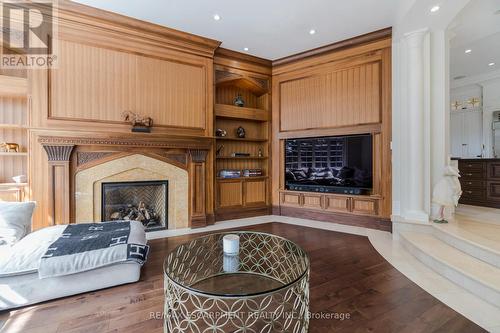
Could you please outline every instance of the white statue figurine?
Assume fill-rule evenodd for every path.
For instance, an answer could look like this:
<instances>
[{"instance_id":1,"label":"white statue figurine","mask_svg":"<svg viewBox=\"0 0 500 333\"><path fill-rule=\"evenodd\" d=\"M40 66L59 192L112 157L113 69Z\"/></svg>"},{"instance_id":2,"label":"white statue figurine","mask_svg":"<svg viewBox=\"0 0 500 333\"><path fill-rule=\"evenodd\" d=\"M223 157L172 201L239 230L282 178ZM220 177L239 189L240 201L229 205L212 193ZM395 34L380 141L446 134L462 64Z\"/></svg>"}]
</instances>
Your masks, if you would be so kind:
<instances>
[{"instance_id":1,"label":"white statue figurine","mask_svg":"<svg viewBox=\"0 0 500 333\"><path fill-rule=\"evenodd\" d=\"M433 195L432 202L440 206L439 213L439 219L434 220L435 223L448 223L444 215L446 207L456 207L462 193L461 186L459 180L460 175L459 170L451 166L446 166L443 177L435 186L433 190Z\"/></svg>"}]
</instances>

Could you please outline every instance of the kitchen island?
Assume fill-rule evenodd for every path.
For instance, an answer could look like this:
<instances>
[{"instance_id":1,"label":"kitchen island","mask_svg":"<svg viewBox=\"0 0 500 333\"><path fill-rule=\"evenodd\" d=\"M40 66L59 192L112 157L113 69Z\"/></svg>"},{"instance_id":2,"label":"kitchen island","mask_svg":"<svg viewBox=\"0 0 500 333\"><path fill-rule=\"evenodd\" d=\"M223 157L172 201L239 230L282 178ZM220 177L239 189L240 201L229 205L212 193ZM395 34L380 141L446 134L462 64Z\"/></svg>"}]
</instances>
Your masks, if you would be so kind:
<instances>
[{"instance_id":1,"label":"kitchen island","mask_svg":"<svg viewBox=\"0 0 500 333\"><path fill-rule=\"evenodd\" d=\"M472 159L458 159L458 167L460 171L460 181L463 193L459 203L464 204L496 208L500 208L500 159L496 158L476 158Z\"/></svg>"}]
</instances>

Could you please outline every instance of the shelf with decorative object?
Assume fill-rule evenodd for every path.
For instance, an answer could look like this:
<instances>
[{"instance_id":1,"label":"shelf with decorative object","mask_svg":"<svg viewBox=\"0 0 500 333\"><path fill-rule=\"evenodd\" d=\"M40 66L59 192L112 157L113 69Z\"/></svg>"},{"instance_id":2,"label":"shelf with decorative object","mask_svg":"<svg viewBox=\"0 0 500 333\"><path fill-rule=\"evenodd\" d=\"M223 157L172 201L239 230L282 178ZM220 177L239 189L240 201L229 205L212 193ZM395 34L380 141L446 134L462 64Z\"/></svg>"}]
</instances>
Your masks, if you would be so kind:
<instances>
[{"instance_id":1,"label":"shelf with decorative object","mask_svg":"<svg viewBox=\"0 0 500 333\"><path fill-rule=\"evenodd\" d=\"M266 122L270 120L270 115L268 111L256 108L244 107L237 106L225 104L215 104L215 114L217 117L241 119Z\"/></svg>"},{"instance_id":2,"label":"shelf with decorative object","mask_svg":"<svg viewBox=\"0 0 500 333\"><path fill-rule=\"evenodd\" d=\"M0 75L0 117L0 157L2 166L0 169L0 183L7 184L11 190L7 191L7 195L2 195L1 200L18 200L24 198L24 191L16 191L11 189L16 185L11 183L12 177L24 175L28 175L28 163L29 157L27 152L29 144L28 135L29 113L28 81L24 72L18 72L16 71L11 74L19 76L14 76ZM5 194L5 185L2 188L2 194Z\"/></svg>"},{"instance_id":3,"label":"shelf with decorative object","mask_svg":"<svg viewBox=\"0 0 500 333\"><path fill-rule=\"evenodd\" d=\"M216 53L215 62L216 84L214 112L215 113L216 153L214 169L217 173L215 191L216 220L267 214L270 203L270 177L266 176L270 173L270 157L271 105L270 90L271 64L250 56L222 49L220 54ZM229 173L236 171L241 171L241 177L233 178L227 178L219 177L221 171ZM253 177L243 177L243 170L251 170L257 175ZM246 154L249 156L232 156L232 154Z\"/></svg>"}]
</instances>

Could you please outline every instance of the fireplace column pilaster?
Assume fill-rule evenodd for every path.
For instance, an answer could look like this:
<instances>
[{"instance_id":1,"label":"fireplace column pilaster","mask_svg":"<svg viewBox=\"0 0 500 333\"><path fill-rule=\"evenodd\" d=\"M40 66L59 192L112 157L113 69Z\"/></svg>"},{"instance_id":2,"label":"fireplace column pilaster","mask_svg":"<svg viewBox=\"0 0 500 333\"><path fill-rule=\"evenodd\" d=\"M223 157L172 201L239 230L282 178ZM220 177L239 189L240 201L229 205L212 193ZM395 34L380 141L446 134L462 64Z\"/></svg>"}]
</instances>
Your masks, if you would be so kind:
<instances>
[{"instance_id":1,"label":"fireplace column pilaster","mask_svg":"<svg viewBox=\"0 0 500 333\"><path fill-rule=\"evenodd\" d=\"M69 164L71 153L75 145L42 145L47 154L49 167L48 182L48 194L49 212L48 217L50 225L66 224L70 223L70 175Z\"/></svg>"},{"instance_id":2,"label":"fireplace column pilaster","mask_svg":"<svg viewBox=\"0 0 500 333\"><path fill-rule=\"evenodd\" d=\"M189 165L189 185L191 194L190 213L190 226L193 228L207 226L206 201L206 188L205 184L206 178L206 159L208 151L199 149L193 149L188 151L190 156Z\"/></svg>"}]
</instances>

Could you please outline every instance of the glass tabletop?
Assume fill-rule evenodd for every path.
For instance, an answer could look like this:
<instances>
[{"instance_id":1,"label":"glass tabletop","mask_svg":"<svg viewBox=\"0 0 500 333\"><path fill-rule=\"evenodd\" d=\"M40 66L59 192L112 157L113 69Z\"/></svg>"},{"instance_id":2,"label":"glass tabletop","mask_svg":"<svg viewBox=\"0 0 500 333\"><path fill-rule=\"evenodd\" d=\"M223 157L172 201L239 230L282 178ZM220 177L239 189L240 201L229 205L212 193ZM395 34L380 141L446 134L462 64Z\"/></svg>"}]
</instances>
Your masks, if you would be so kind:
<instances>
[{"instance_id":1,"label":"glass tabletop","mask_svg":"<svg viewBox=\"0 0 500 333\"><path fill-rule=\"evenodd\" d=\"M270 234L255 232L229 232L208 235L194 239L175 248L166 258L164 264L165 277L179 286L193 292L208 295L226 297L236 297L260 295L276 291L291 285L303 277L309 271L309 261L306 252L293 242L284 238ZM223 251L223 237L230 234L238 235L240 240L240 246L238 255L225 255Z\"/></svg>"}]
</instances>

